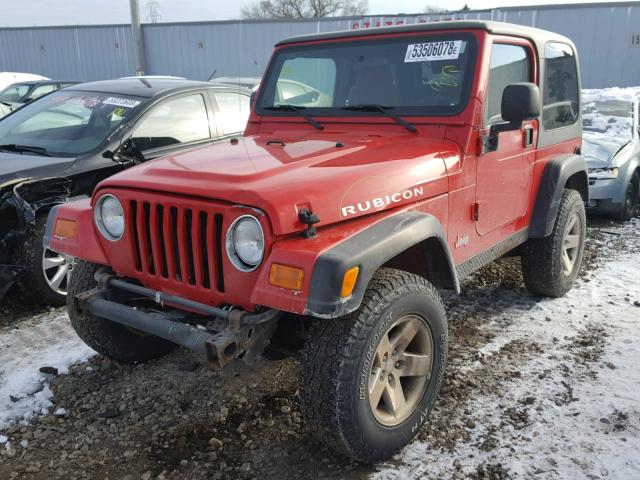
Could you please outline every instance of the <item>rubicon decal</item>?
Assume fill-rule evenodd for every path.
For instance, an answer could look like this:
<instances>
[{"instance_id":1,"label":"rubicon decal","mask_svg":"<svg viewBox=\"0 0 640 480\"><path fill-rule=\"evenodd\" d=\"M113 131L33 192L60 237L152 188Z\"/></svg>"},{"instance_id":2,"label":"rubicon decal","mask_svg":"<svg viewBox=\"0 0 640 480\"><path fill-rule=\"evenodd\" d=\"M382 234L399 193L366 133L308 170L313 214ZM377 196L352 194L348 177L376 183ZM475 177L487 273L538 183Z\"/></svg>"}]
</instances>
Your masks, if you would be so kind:
<instances>
[{"instance_id":1,"label":"rubicon decal","mask_svg":"<svg viewBox=\"0 0 640 480\"><path fill-rule=\"evenodd\" d=\"M372 210L377 210L382 209L390 205L423 196L424 192L423 187L415 187L410 189L366 200L350 205L342 206L341 211L343 217L345 217Z\"/></svg>"}]
</instances>

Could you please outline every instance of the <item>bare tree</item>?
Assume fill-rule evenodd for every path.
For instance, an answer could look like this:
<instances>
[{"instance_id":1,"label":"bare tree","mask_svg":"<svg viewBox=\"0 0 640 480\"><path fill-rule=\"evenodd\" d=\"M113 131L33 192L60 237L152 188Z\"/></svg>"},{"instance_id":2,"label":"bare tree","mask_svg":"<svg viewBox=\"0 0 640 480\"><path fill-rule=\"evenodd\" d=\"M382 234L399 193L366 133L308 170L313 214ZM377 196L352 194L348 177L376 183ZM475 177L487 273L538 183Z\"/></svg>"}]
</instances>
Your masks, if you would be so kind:
<instances>
[{"instance_id":1,"label":"bare tree","mask_svg":"<svg viewBox=\"0 0 640 480\"><path fill-rule=\"evenodd\" d=\"M316 18L340 15L346 15L346 16L366 14L368 9L368 0L258 0L253 3L241 8L242 19L283 19Z\"/></svg>"},{"instance_id":2,"label":"bare tree","mask_svg":"<svg viewBox=\"0 0 640 480\"><path fill-rule=\"evenodd\" d=\"M434 14L441 13L449 11L440 7L429 5L428 5L424 8L423 12L427 14Z\"/></svg>"}]
</instances>

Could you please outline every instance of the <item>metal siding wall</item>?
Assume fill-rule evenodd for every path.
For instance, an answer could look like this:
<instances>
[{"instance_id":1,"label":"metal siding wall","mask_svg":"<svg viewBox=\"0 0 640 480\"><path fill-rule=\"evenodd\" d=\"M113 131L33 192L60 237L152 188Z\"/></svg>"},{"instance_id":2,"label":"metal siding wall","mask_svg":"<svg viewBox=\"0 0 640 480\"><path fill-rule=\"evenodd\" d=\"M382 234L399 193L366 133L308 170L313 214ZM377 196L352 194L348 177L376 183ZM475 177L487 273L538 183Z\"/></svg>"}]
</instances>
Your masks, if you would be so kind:
<instances>
[{"instance_id":1,"label":"metal siding wall","mask_svg":"<svg viewBox=\"0 0 640 480\"><path fill-rule=\"evenodd\" d=\"M36 73L56 79L88 81L127 75L134 71L131 31L128 26L92 27L0 29L0 71L12 71Z\"/></svg>"},{"instance_id":2,"label":"metal siding wall","mask_svg":"<svg viewBox=\"0 0 640 480\"><path fill-rule=\"evenodd\" d=\"M593 7L585 6L579 9L573 8L563 8L539 9L527 11L499 11L498 20L532 26L560 33L574 40L580 56L582 79L583 86L589 88L599 88L611 86L631 86L640 85L640 47L631 45L631 36L636 30L640 33L640 8L636 6Z\"/></svg>"},{"instance_id":3,"label":"metal siding wall","mask_svg":"<svg viewBox=\"0 0 640 480\"><path fill-rule=\"evenodd\" d=\"M205 80L215 71L217 76L258 76L263 73L275 43L280 39L300 34L352 29L356 25L361 28L389 22L415 23L457 19L506 21L551 30L566 35L575 42L580 53L583 86L591 88L640 85L640 45L631 45L631 34L640 34L640 1L628 4L500 8L449 14L381 17L375 16L325 19L314 21L282 22L246 22L242 21L143 25L148 74L170 74ZM20 71L38 73L54 78L92 80L132 75L135 69L131 30L128 25L0 29L0 71Z\"/></svg>"}]
</instances>

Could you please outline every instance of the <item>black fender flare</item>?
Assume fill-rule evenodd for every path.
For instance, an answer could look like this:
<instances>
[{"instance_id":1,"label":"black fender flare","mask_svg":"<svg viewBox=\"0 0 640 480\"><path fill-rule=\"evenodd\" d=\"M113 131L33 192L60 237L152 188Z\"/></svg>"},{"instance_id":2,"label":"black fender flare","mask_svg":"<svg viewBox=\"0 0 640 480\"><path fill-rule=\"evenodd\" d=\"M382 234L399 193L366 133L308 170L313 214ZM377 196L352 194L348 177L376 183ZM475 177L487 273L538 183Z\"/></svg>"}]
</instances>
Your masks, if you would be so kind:
<instances>
[{"instance_id":1,"label":"black fender flare","mask_svg":"<svg viewBox=\"0 0 640 480\"><path fill-rule=\"evenodd\" d=\"M529 238L544 238L551 234L555 223L563 191L568 186L579 191L586 205L589 201L587 165L583 157L577 154L565 154L552 158L546 165L537 195L529 230Z\"/></svg>"},{"instance_id":2,"label":"black fender flare","mask_svg":"<svg viewBox=\"0 0 640 480\"><path fill-rule=\"evenodd\" d=\"M305 314L320 318L335 318L343 316L355 310L360 306L368 284L376 270L398 255L426 240L434 239L439 247L434 254L439 256L437 264L445 266L434 272L438 279L438 287L460 291L459 283L453 260L442 226L435 216L419 212L403 212L385 218L334 246L321 254L314 264ZM358 266L360 270L353 293L348 297L342 298L340 293L345 272L354 266Z\"/></svg>"}]
</instances>

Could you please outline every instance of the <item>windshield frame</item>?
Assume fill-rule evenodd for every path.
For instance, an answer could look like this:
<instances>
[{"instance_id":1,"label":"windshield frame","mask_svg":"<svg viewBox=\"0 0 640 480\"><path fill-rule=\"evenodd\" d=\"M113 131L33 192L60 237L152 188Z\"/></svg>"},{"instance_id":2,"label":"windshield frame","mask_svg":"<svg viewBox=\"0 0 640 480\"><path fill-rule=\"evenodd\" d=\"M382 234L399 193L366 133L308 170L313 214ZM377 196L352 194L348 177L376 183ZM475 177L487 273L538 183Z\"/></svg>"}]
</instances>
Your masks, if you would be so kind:
<instances>
[{"instance_id":1,"label":"windshield frame","mask_svg":"<svg viewBox=\"0 0 640 480\"><path fill-rule=\"evenodd\" d=\"M385 105L391 107L394 114L404 117L454 117L463 113L470 103L471 93L477 73L478 59L478 39L473 32L466 30L442 30L431 32L412 32L408 34L396 35L385 35L374 38L341 38L336 41L326 41L319 43L305 43L288 45L280 47L276 50L270 62L259 91L255 104L255 112L261 116L284 117L298 117L299 113L288 111L272 111L268 109L271 105L263 105L263 99L273 97L277 82L277 76L281 70L284 59L283 53L294 51L333 49L343 45L349 47L360 44L373 45L401 42L414 43L424 43L435 41L466 40L469 55L464 82L459 104L454 108L444 111L442 107ZM383 115L374 111L354 111L344 110L343 106L323 107L317 107L305 106L305 112L315 118L330 117L378 117Z\"/></svg>"}]
</instances>

